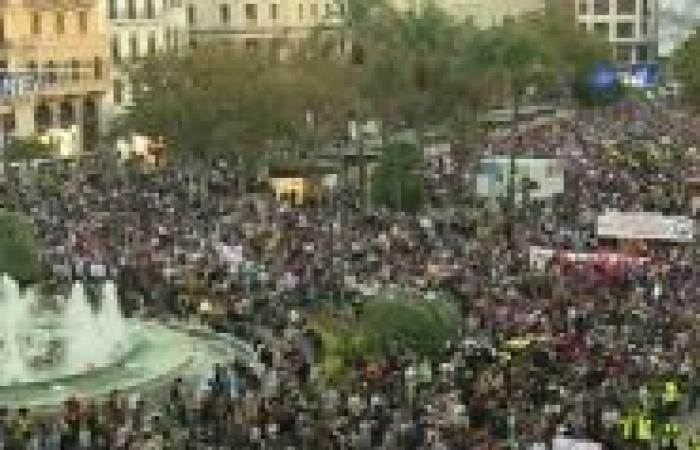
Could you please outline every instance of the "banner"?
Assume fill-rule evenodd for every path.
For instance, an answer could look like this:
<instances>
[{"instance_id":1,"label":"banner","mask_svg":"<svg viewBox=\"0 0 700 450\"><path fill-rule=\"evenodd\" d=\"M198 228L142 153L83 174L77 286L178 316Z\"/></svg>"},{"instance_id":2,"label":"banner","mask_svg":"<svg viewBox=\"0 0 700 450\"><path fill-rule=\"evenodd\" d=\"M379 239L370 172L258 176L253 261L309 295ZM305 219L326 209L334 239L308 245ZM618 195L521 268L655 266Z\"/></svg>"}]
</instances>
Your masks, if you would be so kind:
<instances>
[{"instance_id":1,"label":"banner","mask_svg":"<svg viewBox=\"0 0 700 450\"><path fill-rule=\"evenodd\" d=\"M545 269L548 262L555 258L560 263L585 263L600 267L605 267L609 268L616 267L633 267L642 265L651 259L647 257L640 257L630 256L620 253L600 251L585 253L566 251L558 251L541 247L531 246L529 251L531 267L541 270Z\"/></svg>"},{"instance_id":2,"label":"banner","mask_svg":"<svg viewBox=\"0 0 700 450\"><path fill-rule=\"evenodd\" d=\"M692 242L694 237L694 220L683 216L666 216L656 213L632 213L610 212L598 217L596 229L598 236L602 237L622 239L637 239L664 240L676 242Z\"/></svg>"},{"instance_id":3,"label":"banner","mask_svg":"<svg viewBox=\"0 0 700 450\"><path fill-rule=\"evenodd\" d=\"M515 158L515 172L514 176L516 201L521 202L524 182L530 183L529 196L534 199L550 198L564 192L564 171L561 162L556 159L532 158ZM511 164L510 157L496 157L481 160L481 165L477 180L477 195L484 197L503 197L507 195L508 185L510 178Z\"/></svg>"}]
</instances>

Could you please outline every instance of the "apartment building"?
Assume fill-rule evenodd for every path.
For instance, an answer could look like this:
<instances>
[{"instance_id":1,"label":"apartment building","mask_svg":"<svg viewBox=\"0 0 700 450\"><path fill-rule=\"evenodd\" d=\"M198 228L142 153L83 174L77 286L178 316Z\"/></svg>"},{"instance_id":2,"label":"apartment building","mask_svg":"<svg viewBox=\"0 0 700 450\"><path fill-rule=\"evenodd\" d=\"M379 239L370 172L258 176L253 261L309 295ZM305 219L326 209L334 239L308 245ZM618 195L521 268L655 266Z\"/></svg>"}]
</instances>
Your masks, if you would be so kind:
<instances>
[{"instance_id":1,"label":"apartment building","mask_svg":"<svg viewBox=\"0 0 700 450\"><path fill-rule=\"evenodd\" d=\"M486 28L502 25L507 22L527 15L544 13L547 1L548 0L439 0L434 3L442 8L457 20L470 22L480 28ZM420 8L424 1L420 0L391 0L398 9L413 9Z\"/></svg>"},{"instance_id":2,"label":"apartment building","mask_svg":"<svg viewBox=\"0 0 700 450\"><path fill-rule=\"evenodd\" d=\"M106 0L105 12L108 25L110 48L110 55L114 68L110 80L108 92L105 98L105 115L108 122L123 113L130 100L130 93L127 75L130 68L142 58L166 51L176 51L187 43L187 31L185 27L185 11L182 0Z\"/></svg>"},{"instance_id":3,"label":"apartment building","mask_svg":"<svg viewBox=\"0 0 700 450\"><path fill-rule=\"evenodd\" d=\"M0 133L2 146L13 137L43 136L60 131L73 134L76 150L94 148L99 139L102 101L110 71L108 46L100 0L1 0L0 5Z\"/></svg>"},{"instance_id":4,"label":"apartment building","mask_svg":"<svg viewBox=\"0 0 700 450\"><path fill-rule=\"evenodd\" d=\"M576 12L578 24L582 29L598 33L609 41L613 46L615 60L623 67L635 64L655 61L658 55L659 40L658 23L659 17L658 0L576 0Z\"/></svg>"},{"instance_id":5,"label":"apartment building","mask_svg":"<svg viewBox=\"0 0 700 450\"><path fill-rule=\"evenodd\" d=\"M325 24L329 26L337 25L345 13L346 3L335 0L306 0L290 1L268 0L186 0L186 20L189 33L189 45L193 47L199 43L214 40L235 43L251 50L258 49L278 53L288 44L305 36L314 27L320 24Z\"/></svg>"}]
</instances>

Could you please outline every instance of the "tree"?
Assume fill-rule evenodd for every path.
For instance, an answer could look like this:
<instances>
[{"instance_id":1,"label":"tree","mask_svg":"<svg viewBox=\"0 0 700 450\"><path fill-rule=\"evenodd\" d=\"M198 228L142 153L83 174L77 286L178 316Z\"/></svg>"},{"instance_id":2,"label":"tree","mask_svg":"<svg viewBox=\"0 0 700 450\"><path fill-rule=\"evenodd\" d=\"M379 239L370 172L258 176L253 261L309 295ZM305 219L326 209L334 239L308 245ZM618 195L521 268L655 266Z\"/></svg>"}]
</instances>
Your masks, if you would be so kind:
<instances>
[{"instance_id":1,"label":"tree","mask_svg":"<svg viewBox=\"0 0 700 450\"><path fill-rule=\"evenodd\" d=\"M551 83L557 93L562 88L568 89L575 100L587 102L588 98L579 96L586 93L576 89L585 83L596 65L612 63L611 58L613 53L611 46L605 38L595 33L591 33L576 26L572 26L576 21L575 11L565 2L551 2L548 6L546 14L538 19L528 22L540 36L541 42L550 47L550 51L553 55L552 59L555 83Z\"/></svg>"},{"instance_id":2,"label":"tree","mask_svg":"<svg viewBox=\"0 0 700 450\"><path fill-rule=\"evenodd\" d=\"M354 366L359 362L380 362L396 350L407 351L420 358L437 359L447 343L458 335L460 323L459 308L452 298L438 293L430 299L399 289L382 291L375 296L362 302L359 312L354 320L348 321L326 313L318 315L311 320L311 326L321 338L322 344L321 370L331 381L338 382L346 378L349 367Z\"/></svg>"},{"instance_id":3,"label":"tree","mask_svg":"<svg viewBox=\"0 0 700 450\"><path fill-rule=\"evenodd\" d=\"M673 57L673 65L676 75L683 85L683 92L684 98L689 105L700 110L700 27L698 27L692 35L675 53Z\"/></svg>"},{"instance_id":4,"label":"tree","mask_svg":"<svg viewBox=\"0 0 700 450\"><path fill-rule=\"evenodd\" d=\"M264 55L221 44L210 44L179 54L166 54L154 56L135 68L131 75L133 98L127 113L116 129L116 135L142 134L154 138L163 138L170 158L193 167L223 158L236 162L242 180L252 174L270 147L289 138L296 125L294 94L283 81L280 63Z\"/></svg>"},{"instance_id":5,"label":"tree","mask_svg":"<svg viewBox=\"0 0 700 450\"><path fill-rule=\"evenodd\" d=\"M52 145L42 143L42 142L34 138L30 138L26 139L13 139L2 151L4 162L11 162L28 161L34 159L38 159L50 157L54 149Z\"/></svg>"},{"instance_id":6,"label":"tree","mask_svg":"<svg viewBox=\"0 0 700 450\"><path fill-rule=\"evenodd\" d=\"M415 144L390 144L382 149L378 166L372 177L372 195L375 203L397 211L415 211L421 208L422 200L422 153Z\"/></svg>"},{"instance_id":7,"label":"tree","mask_svg":"<svg viewBox=\"0 0 700 450\"><path fill-rule=\"evenodd\" d=\"M446 342L456 337L459 329L459 312L455 303L444 297L431 300L420 298L403 290L396 292L384 292L365 303L361 314L360 329L366 340L366 344L370 351L380 355L387 355L392 348L407 349L422 357L434 358L439 355Z\"/></svg>"},{"instance_id":8,"label":"tree","mask_svg":"<svg viewBox=\"0 0 700 450\"><path fill-rule=\"evenodd\" d=\"M38 246L33 234L31 224L27 218L15 213L0 210L0 274L6 274L23 284L30 284L39 281L41 273L41 268L38 257Z\"/></svg>"}]
</instances>

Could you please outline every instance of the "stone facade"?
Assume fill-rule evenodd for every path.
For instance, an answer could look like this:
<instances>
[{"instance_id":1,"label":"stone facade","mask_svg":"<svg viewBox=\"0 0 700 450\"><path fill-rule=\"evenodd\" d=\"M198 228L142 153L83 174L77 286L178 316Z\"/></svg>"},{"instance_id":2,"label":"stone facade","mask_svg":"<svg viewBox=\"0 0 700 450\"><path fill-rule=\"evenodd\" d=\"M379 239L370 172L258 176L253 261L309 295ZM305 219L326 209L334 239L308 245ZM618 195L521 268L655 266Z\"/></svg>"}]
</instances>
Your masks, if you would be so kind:
<instances>
[{"instance_id":1,"label":"stone facade","mask_svg":"<svg viewBox=\"0 0 700 450\"><path fill-rule=\"evenodd\" d=\"M3 144L9 137L27 137L44 134L53 129L77 129L82 149L92 149L97 145L101 129L101 105L110 74L110 64L105 21L101 0L2 0L0 4L0 72L2 76L2 90L0 94L0 130Z\"/></svg>"}]
</instances>

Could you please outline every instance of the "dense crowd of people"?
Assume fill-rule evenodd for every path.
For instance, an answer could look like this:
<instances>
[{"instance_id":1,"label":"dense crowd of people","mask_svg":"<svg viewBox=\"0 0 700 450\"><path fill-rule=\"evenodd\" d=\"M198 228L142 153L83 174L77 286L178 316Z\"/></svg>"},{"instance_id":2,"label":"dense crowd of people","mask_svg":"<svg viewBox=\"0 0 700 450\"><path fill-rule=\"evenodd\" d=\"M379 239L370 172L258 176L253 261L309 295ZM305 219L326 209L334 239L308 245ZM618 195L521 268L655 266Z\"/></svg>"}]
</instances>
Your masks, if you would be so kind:
<instances>
[{"instance_id":1,"label":"dense crowd of people","mask_svg":"<svg viewBox=\"0 0 700 450\"><path fill-rule=\"evenodd\" d=\"M697 247L694 243L648 243L633 250L646 258L638 265L574 264L572 268L553 257L542 269L529 265L529 246L588 252L621 249L595 235L595 217L609 209L688 215L689 208L683 187L700 140L697 118L625 103L600 115L560 121L487 138L486 154L558 158L567 177L565 192L553 199L531 201L517 220L464 193L470 204L424 208L415 216L376 208L362 214L352 205L342 214L330 207L304 207L276 202L270 195L239 195L236 171L221 163L201 173L173 166L146 171L123 166L116 170L90 159L65 168L49 167L13 188L11 205L31 216L42 242L41 257L57 286L68 286L72 280L116 279L126 313L188 320L201 315L201 302L211 304L217 316L205 319L216 329L241 336L253 343L263 372L257 373L241 365L213 368L207 384L192 386L178 378L160 397L116 392L107 400L72 399L58 415L28 411L2 411L0 437L6 448L61 449L230 449L457 449L548 448L556 435L602 443L604 449L649 448L656 443L679 449L681 416L694 409L700 394ZM368 302L383 285L449 292L460 302L462 332L427 368L427 380L411 375L425 362L401 347L383 359L379 373L369 376L362 364L348 365L349 378L341 384L330 383L318 371L319 344L305 320L323 296ZM341 301L336 314L349 314Z\"/></svg>"}]
</instances>

